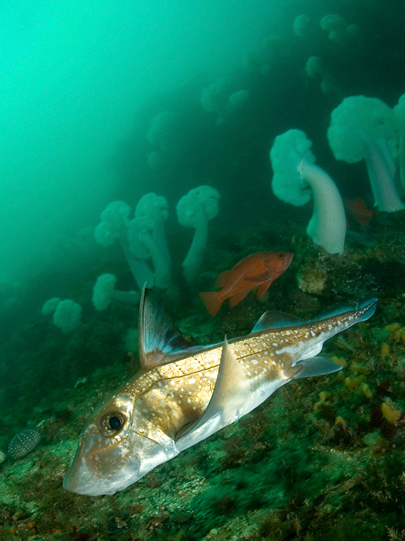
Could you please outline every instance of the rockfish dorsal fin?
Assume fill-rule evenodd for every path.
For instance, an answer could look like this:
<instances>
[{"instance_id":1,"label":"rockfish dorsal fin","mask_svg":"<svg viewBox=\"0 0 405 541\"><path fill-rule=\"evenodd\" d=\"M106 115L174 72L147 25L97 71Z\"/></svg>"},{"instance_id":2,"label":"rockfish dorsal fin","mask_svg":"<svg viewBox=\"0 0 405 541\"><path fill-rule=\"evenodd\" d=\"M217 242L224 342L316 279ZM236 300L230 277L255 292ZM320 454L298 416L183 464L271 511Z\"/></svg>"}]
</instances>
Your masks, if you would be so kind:
<instances>
[{"instance_id":1,"label":"rockfish dorsal fin","mask_svg":"<svg viewBox=\"0 0 405 541\"><path fill-rule=\"evenodd\" d=\"M175 361L185 355L187 350L192 350L193 344L187 341L175 327L170 316L166 311L159 296L149 289L144 287L140 303L139 312L139 354L141 369L146 370Z\"/></svg>"},{"instance_id":2,"label":"rockfish dorsal fin","mask_svg":"<svg viewBox=\"0 0 405 541\"><path fill-rule=\"evenodd\" d=\"M186 434L182 435L176 444L178 448L184 449L208 437L212 434L239 418L239 412L245 403L251 391L249 382L240 364L234 355L225 336L222 351L221 360L214 390L209 403L203 415L190 429Z\"/></svg>"}]
</instances>

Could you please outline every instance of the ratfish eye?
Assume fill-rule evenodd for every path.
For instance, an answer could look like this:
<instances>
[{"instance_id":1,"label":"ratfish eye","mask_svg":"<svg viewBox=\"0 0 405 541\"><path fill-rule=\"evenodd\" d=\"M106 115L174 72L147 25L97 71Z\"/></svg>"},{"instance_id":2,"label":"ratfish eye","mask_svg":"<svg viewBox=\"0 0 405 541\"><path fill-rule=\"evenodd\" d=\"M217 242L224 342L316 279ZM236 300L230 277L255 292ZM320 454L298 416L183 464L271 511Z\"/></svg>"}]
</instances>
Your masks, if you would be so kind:
<instances>
[{"instance_id":1,"label":"ratfish eye","mask_svg":"<svg viewBox=\"0 0 405 541\"><path fill-rule=\"evenodd\" d=\"M104 436L114 436L121 431L126 421L126 417L120 412L110 412L102 417L99 422L99 428L101 432Z\"/></svg>"}]
</instances>

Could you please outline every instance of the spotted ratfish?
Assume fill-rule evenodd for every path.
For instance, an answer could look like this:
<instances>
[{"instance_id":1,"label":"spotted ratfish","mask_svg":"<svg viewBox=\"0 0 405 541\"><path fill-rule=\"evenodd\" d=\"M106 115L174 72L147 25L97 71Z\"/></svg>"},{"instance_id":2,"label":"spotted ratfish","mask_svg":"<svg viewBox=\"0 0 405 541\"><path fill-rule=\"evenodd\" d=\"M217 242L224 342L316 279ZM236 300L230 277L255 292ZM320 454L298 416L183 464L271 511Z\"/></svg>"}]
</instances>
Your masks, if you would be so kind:
<instances>
[{"instance_id":1,"label":"spotted ratfish","mask_svg":"<svg viewBox=\"0 0 405 541\"><path fill-rule=\"evenodd\" d=\"M139 351L141 370L108 398L90 417L80 435L77 453L64 481L65 489L77 493L92 496L112 494L133 484L154 468L237 420L258 406L280 387L293 379L329 374L340 370L341 366L325 358L317 356L326 340L354 324L368 319L374 314L378 300L374 298L362 301L354 308L347 306L337 308L317 319L304 321L276 312L265 312L248 336L206 346L189 346L174 328L170 319L155 294L146 288L141 298L139 332Z\"/></svg>"}]
</instances>

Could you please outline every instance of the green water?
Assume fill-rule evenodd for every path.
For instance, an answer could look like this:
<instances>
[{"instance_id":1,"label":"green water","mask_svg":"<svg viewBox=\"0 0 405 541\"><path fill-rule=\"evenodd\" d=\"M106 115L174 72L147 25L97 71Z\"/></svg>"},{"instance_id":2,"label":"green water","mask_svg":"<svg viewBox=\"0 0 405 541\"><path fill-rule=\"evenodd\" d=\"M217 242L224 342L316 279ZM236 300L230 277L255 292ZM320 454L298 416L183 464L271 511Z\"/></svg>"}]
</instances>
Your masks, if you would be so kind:
<instances>
[{"instance_id":1,"label":"green water","mask_svg":"<svg viewBox=\"0 0 405 541\"><path fill-rule=\"evenodd\" d=\"M78 0L70 3L6 1L0 6L1 96L0 377L0 498L0 538L6 540L263 540L405 540L404 506L405 488L405 384L405 212L381 201L376 192L389 189L401 207L404 193L403 119L400 98L405 92L404 6L394 1L220 2L91 2ZM354 305L362 298L379 297L378 311L371 319L326 342L322 355L346 365L340 373L288 383L249 415L154 470L123 492L96 498L66 492L61 484L76 451L78 434L94 408L138 370L138 307L112 297L95 307L92 290L99 276L107 273L115 276L115 291L139 293L144 280L157 289L179 329L189 341L205 344L249 333L263 312L274 309L308 320L341 303ZM300 206L279 198L271 183L275 173L268 155L276 137L292 129L305 132L317 165L330 176L347 219L339 225L344 244L341 254L324 248L317 226L330 228L332 192L317 196L309 178L298 178L296 148L281 158L287 180L286 199L298 185L306 201ZM253 291L232 308L227 300L212 319L198 293L215 290L216 277L256 251L286 251L295 254L292 263L259 300ZM349 96L376 98L380 102L355 102L339 146L354 154L368 151L381 174L378 190L370 183L377 174L362 158L345 159L328 140L332 112ZM180 199L201 185L215 189L208 223L201 229L182 224L175 209ZM152 191L163 198L164 220L147 229L136 208L141 198ZM26 428L39 430L42 439L35 449L16 461L6 454L11 439ZM51 298L74 301L79 307L63 330L52 312L42 313L43 304ZM125 202L125 210L115 222L99 216L113 201ZM102 242L96 242L95 229L100 222L109 222ZM376 145L364 144L365 128Z\"/></svg>"}]
</instances>

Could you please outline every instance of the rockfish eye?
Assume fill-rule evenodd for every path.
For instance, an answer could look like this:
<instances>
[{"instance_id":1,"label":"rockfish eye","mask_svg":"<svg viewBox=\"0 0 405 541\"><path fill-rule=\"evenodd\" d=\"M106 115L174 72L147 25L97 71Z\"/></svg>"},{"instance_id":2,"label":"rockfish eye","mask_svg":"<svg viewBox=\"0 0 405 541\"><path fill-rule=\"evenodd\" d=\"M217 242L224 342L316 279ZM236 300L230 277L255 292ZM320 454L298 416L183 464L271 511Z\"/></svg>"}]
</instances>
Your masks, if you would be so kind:
<instances>
[{"instance_id":1,"label":"rockfish eye","mask_svg":"<svg viewBox=\"0 0 405 541\"><path fill-rule=\"evenodd\" d=\"M104 436L114 436L121 431L124 426L126 421L126 417L120 412L110 412L102 417L99 422L99 428L101 432Z\"/></svg>"}]
</instances>

